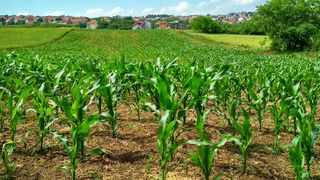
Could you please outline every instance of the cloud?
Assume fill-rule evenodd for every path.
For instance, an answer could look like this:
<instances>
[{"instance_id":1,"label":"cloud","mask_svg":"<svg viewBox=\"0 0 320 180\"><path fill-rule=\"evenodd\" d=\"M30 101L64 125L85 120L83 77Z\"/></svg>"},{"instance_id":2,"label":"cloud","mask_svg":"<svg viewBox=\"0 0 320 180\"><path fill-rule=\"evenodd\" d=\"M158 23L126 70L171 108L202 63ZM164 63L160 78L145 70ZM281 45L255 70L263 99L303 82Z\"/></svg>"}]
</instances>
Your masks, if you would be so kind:
<instances>
[{"instance_id":1,"label":"cloud","mask_svg":"<svg viewBox=\"0 0 320 180\"><path fill-rule=\"evenodd\" d=\"M253 3L255 1L253 0L235 0L236 4L239 5L248 5Z\"/></svg>"},{"instance_id":2,"label":"cloud","mask_svg":"<svg viewBox=\"0 0 320 180\"><path fill-rule=\"evenodd\" d=\"M152 8L146 8L144 9L143 9L142 13L145 14L149 14L157 12L156 11L156 9Z\"/></svg>"},{"instance_id":3,"label":"cloud","mask_svg":"<svg viewBox=\"0 0 320 180\"><path fill-rule=\"evenodd\" d=\"M95 17L102 16L104 14L104 10L101 8L98 8L94 9L88 9L85 14L85 16L91 17Z\"/></svg>"},{"instance_id":4,"label":"cloud","mask_svg":"<svg viewBox=\"0 0 320 180\"><path fill-rule=\"evenodd\" d=\"M187 2L185 1L183 1L174 6L163 7L159 9L149 8L144 9L144 11L143 11L146 15L147 13L164 14L181 15L185 15L189 13L190 8L190 4Z\"/></svg>"},{"instance_id":5,"label":"cloud","mask_svg":"<svg viewBox=\"0 0 320 180\"><path fill-rule=\"evenodd\" d=\"M65 14L61 11L54 11L52 12L48 12L43 15L47 16L59 16Z\"/></svg>"},{"instance_id":6,"label":"cloud","mask_svg":"<svg viewBox=\"0 0 320 180\"><path fill-rule=\"evenodd\" d=\"M27 16L25 15L30 15L32 13L26 12L21 12L17 13L18 16L22 15Z\"/></svg>"},{"instance_id":7,"label":"cloud","mask_svg":"<svg viewBox=\"0 0 320 180\"><path fill-rule=\"evenodd\" d=\"M197 4L198 9L199 8L205 7L204 6L208 3L205 1L203 1Z\"/></svg>"},{"instance_id":8,"label":"cloud","mask_svg":"<svg viewBox=\"0 0 320 180\"><path fill-rule=\"evenodd\" d=\"M85 12L84 16L91 17L110 16L118 16L116 15L127 16L132 15L134 13L134 9L126 10L120 7L115 7L112 9L108 10L100 8L97 8L89 9Z\"/></svg>"},{"instance_id":9,"label":"cloud","mask_svg":"<svg viewBox=\"0 0 320 180\"><path fill-rule=\"evenodd\" d=\"M121 15L126 11L122 8L120 7L116 7L111 10L106 13L110 16Z\"/></svg>"}]
</instances>

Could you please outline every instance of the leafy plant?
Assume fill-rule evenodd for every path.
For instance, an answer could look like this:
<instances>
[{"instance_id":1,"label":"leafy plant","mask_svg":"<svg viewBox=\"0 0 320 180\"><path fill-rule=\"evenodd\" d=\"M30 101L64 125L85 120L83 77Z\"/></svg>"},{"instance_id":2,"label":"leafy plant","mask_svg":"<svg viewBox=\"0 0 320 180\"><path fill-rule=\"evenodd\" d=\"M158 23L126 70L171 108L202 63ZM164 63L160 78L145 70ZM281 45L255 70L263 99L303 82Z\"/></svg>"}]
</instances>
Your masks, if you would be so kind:
<instances>
[{"instance_id":1,"label":"leafy plant","mask_svg":"<svg viewBox=\"0 0 320 180\"><path fill-rule=\"evenodd\" d=\"M240 138L236 140L234 140L236 144L238 144L239 145L242 156L243 164L243 173L246 173L247 171L247 164L248 148L252 141L252 127L250 122L248 110L243 110L242 112L244 119L242 124L241 125L238 121L234 121L235 128L240 135Z\"/></svg>"},{"instance_id":2,"label":"leafy plant","mask_svg":"<svg viewBox=\"0 0 320 180\"><path fill-rule=\"evenodd\" d=\"M303 153L302 144L301 146L301 141L300 137L297 137L293 139L289 152L291 163L294 169L294 171L296 175L296 179L298 180L302 180L307 178L308 177L309 177L307 172L304 171L305 159Z\"/></svg>"},{"instance_id":3,"label":"leafy plant","mask_svg":"<svg viewBox=\"0 0 320 180\"><path fill-rule=\"evenodd\" d=\"M17 146L15 142L14 141L10 141L6 143L5 143L2 148L2 152L1 154L5 169L6 169L7 179L12 179L12 176L15 170L15 165L10 162L10 157L13 152L16 148Z\"/></svg>"},{"instance_id":4,"label":"leafy plant","mask_svg":"<svg viewBox=\"0 0 320 180\"><path fill-rule=\"evenodd\" d=\"M71 126L70 133L71 138L70 139L71 143L68 143L68 139L60 135L56 132L53 132L54 137L58 138L60 142L63 146L65 151L66 152L69 159L69 165L64 165L62 168L66 170L70 175L72 179L72 180L76 180L77 178L76 171L80 162L82 158L94 155L100 154L104 152L102 149L98 148L94 149L80 157L80 156L77 155L83 150L84 141L85 143L88 138L92 127L98 124L100 120L99 121L99 116L90 116L90 117L86 119L76 126L74 125Z\"/></svg>"},{"instance_id":5,"label":"leafy plant","mask_svg":"<svg viewBox=\"0 0 320 180\"><path fill-rule=\"evenodd\" d=\"M40 151L43 151L43 141L45 137L50 130L50 128L52 125L57 119L58 118L52 118L51 115L54 109L49 103L49 99L45 92L44 93L45 83L43 83L39 89L35 89L34 95L33 98L33 102L36 113L37 111L38 120L38 124L39 130L37 133L40 143Z\"/></svg>"},{"instance_id":6,"label":"leafy plant","mask_svg":"<svg viewBox=\"0 0 320 180\"><path fill-rule=\"evenodd\" d=\"M198 151L189 155L190 158L196 166L200 168L206 180L209 180L212 173L212 169L214 165L214 161L217 154L220 148L224 146L227 142L229 142L237 140L235 137L231 136L224 136L224 137L219 140L219 141L212 145L211 143L205 140L191 140L187 141L187 143L198 146ZM219 174L212 179L215 179L221 176L223 174Z\"/></svg>"},{"instance_id":7,"label":"leafy plant","mask_svg":"<svg viewBox=\"0 0 320 180\"><path fill-rule=\"evenodd\" d=\"M117 134L117 122L118 120L117 105L121 98L122 88L121 84L117 81L117 72L113 72L109 74L106 81L106 84L101 85L100 89L99 87L99 92L102 96L106 105L107 111L108 112L103 112L102 115L103 116L107 119L110 126L111 126L112 132L112 137L116 138Z\"/></svg>"},{"instance_id":8,"label":"leafy plant","mask_svg":"<svg viewBox=\"0 0 320 180\"><path fill-rule=\"evenodd\" d=\"M71 97L64 96L61 100L56 100L57 104L59 105L66 116L66 120L62 119L69 127L73 128L77 128L85 121L86 117L86 112L88 108L88 105L93 101L92 98L93 96L90 97L90 94L94 92L95 90L99 88L99 84L93 82L93 85L87 84L83 85L81 84L83 83L79 82L74 84L72 88ZM85 152L85 142L81 141L79 145L80 147L81 156L84 156Z\"/></svg>"},{"instance_id":9,"label":"leafy plant","mask_svg":"<svg viewBox=\"0 0 320 180\"><path fill-rule=\"evenodd\" d=\"M10 135L11 141L14 141L17 127L18 123L20 122L22 117L25 113L25 110L23 110L23 103L25 99L29 94L31 90L31 87L25 87L19 95L20 96L16 96L9 91L9 90L2 88L0 88L1 89L5 90L7 94L7 106L9 110L10 114Z\"/></svg>"},{"instance_id":10,"label":"leafy plant","mask_svg":"<svg viewBox=\"0 0 320 180\"><path fill-rule=\"evenodd\" d=\"M160 156L159 163L160 163L161 171L161 178L162 180L166 179L166 174L168 173L167 164L167 163L171 161L174 154L177 150L180 145L184 143L182 142L176 142L171 139L174 135L175 131L175 128L177 121L173 120L174 121L168 122L168 120L170 115L170 111L169 110L164 112L164 113L161 117L157 134L157 148L159 152Z\"/></svg>"}]
</instances>

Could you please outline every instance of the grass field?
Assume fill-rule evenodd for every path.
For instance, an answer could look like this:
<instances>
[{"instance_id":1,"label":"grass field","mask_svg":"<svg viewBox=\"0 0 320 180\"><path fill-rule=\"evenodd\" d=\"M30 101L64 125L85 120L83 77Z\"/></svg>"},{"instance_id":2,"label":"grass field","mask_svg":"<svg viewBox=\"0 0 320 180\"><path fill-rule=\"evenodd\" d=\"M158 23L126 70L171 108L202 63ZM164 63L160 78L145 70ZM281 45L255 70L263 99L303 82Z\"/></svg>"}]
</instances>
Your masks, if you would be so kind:
<instances>
[{"instance_id":1,"label":"grass field","mask_svg":"<svg viewBox=\"0 0 320 180\"><path fill-rule=\"evenodd\" d=\"M71 28L0 28L0 49L10 48L25 47L35 46L50 42L62 36L71 30Z\"/></svg>"},{"instance_id":2,"label":"grass field","mask_svg":"<svg viewBox=\"0 0 320 180\"><path fill-rule=\"evenodd\" d=\"M207 40L211 41L215 43L220 43L237 47L242 47L254 49L262 49L267 50L270 46L270 40L268 40L267 36L259 35L248 35L228 34L208 34L191 32L190 30L189 34L197 37L201 37Z\"/></svg>"},{"instance_id":3,"label":"grass field","mask_svg":"<svg viewBox=\"0 0 320 180\"><path fill-rule=\"evenodd\" d=\"M58 35L40 46L32 46L25 48L1 49L0 55L0 145L5 161L0 160L0 180L9 174L8 161L15 165L15 171L11 173L14 179L85 179L158 179L162 173L169 179L203 179L206 175L211 177L221 174L226 174L234 179L295 179L297 173L292 165L292 160L308 163L310 176L315 179L320 178L320 145L316 139L320 124L320 109L317 104L320 100L320 53L310 57L299 54L265 55L254 48L240 48L215 42L202 35L167 30L135 31L82 30L76 29L62 37ZM14 28L8 30L7 34L16 34L15 39L3 37L1 43L10 41L17 47L23 47L23 34ZM30 37L37 36L32 31L41 34L56 32L57 28L48 33L34 28L28 32ZM314 161L306 161L304 157L313 158ZM206 168L204 174L200 167ZM251 39L242 35L242 39ZM307 146L309 151L302 151ZM235 41L232 37L229 41Z\"/></svg>"}]
</instances>

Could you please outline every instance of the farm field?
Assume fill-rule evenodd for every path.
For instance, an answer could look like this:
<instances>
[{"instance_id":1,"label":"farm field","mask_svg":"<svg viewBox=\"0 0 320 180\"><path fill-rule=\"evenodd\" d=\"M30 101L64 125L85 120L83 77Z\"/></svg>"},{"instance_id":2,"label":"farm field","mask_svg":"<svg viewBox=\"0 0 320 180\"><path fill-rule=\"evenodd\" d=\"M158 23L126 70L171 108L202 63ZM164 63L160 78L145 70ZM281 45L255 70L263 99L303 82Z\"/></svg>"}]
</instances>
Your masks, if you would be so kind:
<instances>
[{"instance_id":1,"label":"farm field","mask_svg":"<svg viewBox=\"0 0 320 180\"><path fill-rule=\"evenodd\" d=\"M253 50L242 50L211 45L207 42L179 31L136 31L74 30L57 40L35 47L0 50L0 145L9 151L14 149L9 161L16 166L12 176L16 179L70 179L70 177L82 179L156 179L163 174L169 179L213 179L214 175L224 174L235 179L294 179L297 172L301 172L301 165L296 165L297 169L292 168L292 161L305 159L306 173L308 165L310 175L315 179L320 178L320 148L316 137L319 130L320 64L320 53L310 57L298 54L267 56ZM0 160L0 176L5 177L5 172L11 169Z\"/></svg>"},{"instance_id":2,"label":"farm field","mask_svg":"<svg viewBox=\"0 0 320 180\"><path fill-rule=\"evenodd\" d=\"M0 44L0 49L14 48L21 47L27 47L40 45L55 40L59 38L71 30L71 28L0 28L0 37L1 41Z\"/></svg>"},{"instance_id":3,"label":"farm field","mask_svg":"<svg viewBox=\"0 0 320 180\"><path fill-rule=\"evenodd\" d=\"M222 43L227 45L238 46L247 48L256 49L267 50L270 46L271 42L272 41L268 40L267 36L261 35L249 35L229 34L211 34L197 33L190 31L192 32L188 32L189 34L207 39L212 41L216 43Z\"/></svg>"}]
</instances>

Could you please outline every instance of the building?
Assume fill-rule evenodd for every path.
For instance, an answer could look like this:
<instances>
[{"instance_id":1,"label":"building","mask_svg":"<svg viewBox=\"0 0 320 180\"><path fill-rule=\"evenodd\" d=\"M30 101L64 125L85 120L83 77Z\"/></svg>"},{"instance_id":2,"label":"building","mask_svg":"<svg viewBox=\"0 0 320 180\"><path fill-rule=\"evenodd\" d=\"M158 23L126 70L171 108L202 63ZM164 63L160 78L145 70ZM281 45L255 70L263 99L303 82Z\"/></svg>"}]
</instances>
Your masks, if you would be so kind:
<instances>
[{"instance_id":1,"label":"building","mask_svg":"<svg viewBox=\"0 0 320 180\"><path fill-rule=\"evenodd\" d=\"M152 24L148 21L139 21L134 24L132 29L134 30L141 29L152 29Z\"/></svg>"},{"instance_id":2,"label":"building","mask_svg":"<svg viewBox=\"0 0 320 180\"><path fill-rule=\"evenodd\" d=\"M97 29L98 25L98 24L97 20L89 20L91 21L87 22L87 28L90 29Z\"/></svg>"},{"instance_id":3,"label":"building","mask_svg":"<svg viewBox=\"0 0 320 180\"><path fill-rule=\"evenodd\" d=\"M170 29L169 23L165 21L159 21L155 24L155 28L158 29Z\"/></svg>"}]
</instances>

